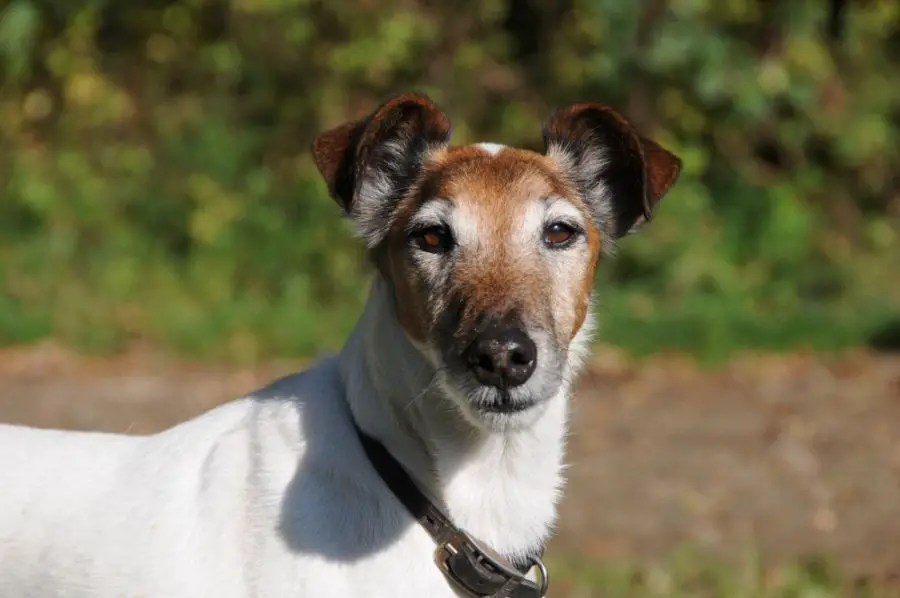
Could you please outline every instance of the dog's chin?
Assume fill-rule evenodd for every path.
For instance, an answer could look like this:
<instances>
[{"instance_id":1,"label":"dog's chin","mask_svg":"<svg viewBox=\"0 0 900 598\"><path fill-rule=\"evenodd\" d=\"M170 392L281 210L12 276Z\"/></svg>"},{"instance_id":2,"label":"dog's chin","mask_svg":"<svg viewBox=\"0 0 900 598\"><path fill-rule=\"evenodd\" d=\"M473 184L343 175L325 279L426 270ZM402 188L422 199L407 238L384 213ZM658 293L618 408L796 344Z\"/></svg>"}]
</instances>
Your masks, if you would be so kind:
<instances>
[{"instance_id":1,"label":"dog's chin","mask_svg":"<svg viewBox=\"0 0 900 598\"><path fill-rule=\"evenodd\" d=\"M523 430L531 427L536 423L543 412L545 403L540 403L515 412L503 412L487 410L483 408L472 407L473 414L467 418L480 428L495 433L500 433Z\"/></svg>"},{"instance_id":2,"label":"dog's chin","mask_svg":"<svg viewBox=\"0 0 900 598\"><path fill-rule=\"evenodd\" d=\"M479 386L475 388L468 388L465 393L456 388L448 388L448 393L466 420L476 427L494 433L500 433L524 429L533 426L544 411L549 397L536 396L521 389L502 390L490 387Z\"/></svg>"}]
</instances>

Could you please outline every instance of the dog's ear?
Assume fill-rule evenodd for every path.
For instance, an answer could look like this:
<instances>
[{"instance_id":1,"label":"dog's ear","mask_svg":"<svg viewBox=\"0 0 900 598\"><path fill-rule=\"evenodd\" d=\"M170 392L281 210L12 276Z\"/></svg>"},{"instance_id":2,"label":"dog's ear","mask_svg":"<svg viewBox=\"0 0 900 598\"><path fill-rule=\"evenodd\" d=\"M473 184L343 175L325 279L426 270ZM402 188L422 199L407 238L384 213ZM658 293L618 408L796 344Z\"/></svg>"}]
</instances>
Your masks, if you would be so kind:
<instances>
[{"instance_id":1,"label":"dog's ear","mask_svg":"<svg viewBox=\"0 0 900 598\"><path fill-rule=\"evenodd\" d=\"M331 195L354 222L358 231L370 247L378 244L387 233L398 201L415 180L427 151L449 143L451 127L448 117L436 107L427 96L419 93L405 93L390 98L365 118L338 126L317 136L312 145L313 156L318 168L325 180Z\"/></svg>"},{"instance_id":2,"label":"dog's ear","mask_svg":"<svg viewBox=\"0 0 900 598\"><path fill-rule=\"evenodd\" d=\"M638 134L625 118L607 105L596 102L583 102L560 110L553 114L544 126L544 140L547 154L555 159L573 184L589 204L602 225L609 226L608 219L612 218L616 239L636 231L642 223L650 219L655 205L676 181L682 168L680 159L653 141Z\"/></svg>"}]
</instances>

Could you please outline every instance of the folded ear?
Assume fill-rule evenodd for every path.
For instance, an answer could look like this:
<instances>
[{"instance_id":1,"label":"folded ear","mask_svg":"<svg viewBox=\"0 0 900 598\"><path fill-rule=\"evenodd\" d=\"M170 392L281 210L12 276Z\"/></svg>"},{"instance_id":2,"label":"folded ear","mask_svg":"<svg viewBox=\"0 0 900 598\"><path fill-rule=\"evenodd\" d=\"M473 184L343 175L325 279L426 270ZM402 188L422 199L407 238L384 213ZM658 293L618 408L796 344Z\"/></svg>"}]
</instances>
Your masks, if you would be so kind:
<instances>
[{"instance_id":1,"label":"folded ear","mask_svg":"<svg viewBox=\"0 0 900 598\"><path fill-rule=\"evenodd\" d=\"M390 98L365 118L347 123L317 135L312 146L313 156L317 166L326 182L331 195L355 224L358 231L370 247L378 244L388 232L397 203L414 181L428 151L449 143L451 127L449 119L425 95L417 93L405 93Z\"/></svg>"},{"instance_id":2,"label":"folded ear","mask_svg":"<svg viewBox=\"0 0 900 598\"><path fill-rule=\"evenodd\" d=\"M544 128L544 138L547 155L552 157L589 204L601 226L610 228L617 238L636 231L642 223L650 219L655 205L676 181L682 168L680 159L651 140L638 134L627 120L609 106L596 102L583 102L560 110L551 116Z\"/></svg>"}]
</instances>

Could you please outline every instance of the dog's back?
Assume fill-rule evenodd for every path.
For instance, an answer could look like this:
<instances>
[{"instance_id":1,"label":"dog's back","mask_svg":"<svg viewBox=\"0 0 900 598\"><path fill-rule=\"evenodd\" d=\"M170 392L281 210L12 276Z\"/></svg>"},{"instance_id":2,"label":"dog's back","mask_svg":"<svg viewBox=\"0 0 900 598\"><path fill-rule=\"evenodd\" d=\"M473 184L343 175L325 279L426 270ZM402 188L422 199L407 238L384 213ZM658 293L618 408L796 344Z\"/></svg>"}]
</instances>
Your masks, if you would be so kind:
<instances>
[{"instance_id":1,"label":"dog's back","mask_svg":"<svg viewBox=\"0 0 900 598\"><path fill-rule=\"evenodd\" d=\"M296 407L289 401L241 399L216 408L200 417L156 435L138 436L49 430L0 425L0 480L0 596L211 596L216 576L232 580L241 569L241 526L246 524L247 484L270 484L278 475L268 464L267 481L258 470L270 443L285 439L267 429L264 440L258 437L276 411L283 420L284 411ZM181 574L183 568L206 570L212 576ZM292 456L298 452L296 433Z\"/></svg>"},{"instance_id":2,"label":"dog's back","mask_svg":"<svg viewBox=\"0 0 900 598\"><path fill-rule=\"evenodd\" d=\"M134 595L135 590L147 590L149 595L167 595L169 581L177 577L178 554L183 551L193 534L183 528L203 525L202 514L194 513L201 498L196 487L205 462L246 414L250 405L242 400L216 409L198 418L157 435L141 436L50 430L0 425L0 454L3 460L0 500L0 596L79 596ZM140 568L149 561L157 561L155 566ZM156 578L145 578L148 572Z\"/></svg>"}]
</instances>

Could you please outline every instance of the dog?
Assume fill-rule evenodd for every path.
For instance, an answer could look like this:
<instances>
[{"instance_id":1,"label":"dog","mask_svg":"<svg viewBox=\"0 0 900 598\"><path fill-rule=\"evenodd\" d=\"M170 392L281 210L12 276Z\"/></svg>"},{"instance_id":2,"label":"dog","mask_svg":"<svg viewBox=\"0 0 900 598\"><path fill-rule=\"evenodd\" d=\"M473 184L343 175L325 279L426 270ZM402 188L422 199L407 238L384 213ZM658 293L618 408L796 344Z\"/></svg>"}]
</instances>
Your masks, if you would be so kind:
<instances>
[{"instance_id":1,"label":"dog","mask_svg":"<svg viewBox=\"0 0 900 598\"><path fill-rule=\"evenodd\" d=\"M547 590L547 573L540 556L553 526L562 488L570 390L590 345L595 268L622 237L639 229L680 175L680 158L638 133L616 110L594 101L558 109L545 123L543 153L488 143L452 146L450 120L426 95L412 92L391 96L365 117L319 134L311 152L331 194L366 245L374 270L369 297L354 331L338 354L320 357L309 369L277 380L258 391L154 435L141 436L0 426L0 596L7 598L220 598L542 596Z\"/></svg>"}]
</instances>

